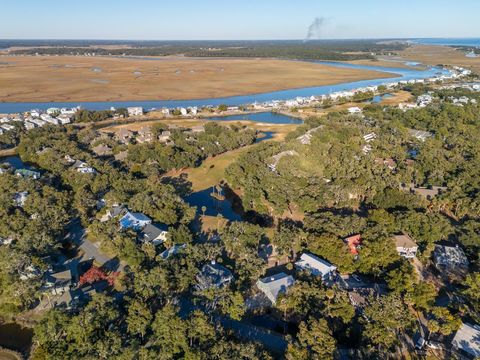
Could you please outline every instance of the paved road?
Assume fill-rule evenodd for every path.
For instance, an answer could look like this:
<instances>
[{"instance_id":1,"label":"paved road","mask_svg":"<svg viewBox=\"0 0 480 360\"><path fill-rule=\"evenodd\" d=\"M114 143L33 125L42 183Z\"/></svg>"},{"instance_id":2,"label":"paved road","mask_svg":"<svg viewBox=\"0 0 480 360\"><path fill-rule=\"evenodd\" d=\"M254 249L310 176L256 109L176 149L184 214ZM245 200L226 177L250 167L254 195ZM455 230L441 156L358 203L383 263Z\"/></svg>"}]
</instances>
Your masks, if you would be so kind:
<instances>
[{"instance_id":1,"label":"paved road","mask_svg":"<svg viewBox=\"0 0 480 360\"><path fill-rule=\"evenodd\" d=\"M215 316L215 320L220 322L222 326L233 331L237 337L253 341L257 341L264 345L267 349L280 356L282 356L287 348L288 343L284 336L275 332L252 324L246 321L240 321L234 320L225 316ZM180 310L179 314L182 318L186 318L195 310L200 310L207 314L208 313L202 304L194 304L190 297L184 296L179 299L179 304Z\"/></svg>"},{"instance_id":2,"label":"paved road","mask_svg":"<svg viewBox=\"0 0 480 360\"><path fill-rule=\"evenodd\" d=\"M94 259L99 265L103 266L108 263L108 265L112 264L113 270L120 271L124 271L124 264L121 263L116 259L102 253L99 248L99 244L91 242L87 239L85 233L85 229L81 225L79 220L74 220L71 225L69 233L66 237L70 240L80 248L84 253L81 261L84 261Z\"/></svg>"},{"instance_id":3,"label":"paved road","mask_svg":"<svg viewBox=\"0 0 480 360\"><path fill-rule=\"evenodd\" d=\"M239 337L253 341L257 341L263 344L268 349L276 354L283 355L288 345L288 343L282 335L273 332L253 325L245 322L233 320L222 316L219 320L223 327L230 329Z\"/></svg>"}]
</instances>

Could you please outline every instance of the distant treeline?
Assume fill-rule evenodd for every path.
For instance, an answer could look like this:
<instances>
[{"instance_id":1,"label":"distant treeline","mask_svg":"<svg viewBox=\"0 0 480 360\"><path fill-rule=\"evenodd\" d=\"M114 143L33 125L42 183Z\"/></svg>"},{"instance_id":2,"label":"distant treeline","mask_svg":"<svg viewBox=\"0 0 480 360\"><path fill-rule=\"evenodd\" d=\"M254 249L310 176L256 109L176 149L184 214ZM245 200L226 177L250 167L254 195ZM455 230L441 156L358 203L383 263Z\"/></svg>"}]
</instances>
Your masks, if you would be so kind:
<instances>
[{"instance_id":1,"label":"distant treeline","mask_svg":"<svg viewBox=\"0 0 480 360\"><path fill-rule=\"evenodd\" d=\"M180 54L192 57L270 57L296 59L331 60L353 60L374 58L372 54L391 52L402 50L406 45L397 43L387 44L374 41L328 41L324 40L304 42L296 41L235 41L229 42L223 41L201 42L145 42L122 44L133 47L125 48L108 49L101 47L108 44L91 44L87 47L87 43L63 44L57 44L50 47L35 47L13 51L10 53L30 55L38 54L47 55L84 55L93 53L100 56L163 56Z\"/></svg>"}]
</instances>

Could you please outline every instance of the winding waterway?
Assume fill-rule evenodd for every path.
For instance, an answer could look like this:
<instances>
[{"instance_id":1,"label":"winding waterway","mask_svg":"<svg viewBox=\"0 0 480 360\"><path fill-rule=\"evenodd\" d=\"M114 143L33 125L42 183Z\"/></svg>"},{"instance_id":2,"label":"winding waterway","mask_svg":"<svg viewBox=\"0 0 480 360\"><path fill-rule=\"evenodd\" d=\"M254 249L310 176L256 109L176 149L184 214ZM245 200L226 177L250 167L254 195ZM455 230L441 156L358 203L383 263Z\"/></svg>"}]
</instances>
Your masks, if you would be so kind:
<instances>
[{"instance_id":1,"label":"winding waterway","mask_svg":"<svg viewBox=\"0 0 480 360\"><path fill-rule=\"evenodd\" d=\"M376 86L391 82L403 80L412 80L430 78L436 75L448 74L448 70L432 67L425 69L414 69L351 64L337 62L313 61L320 64L340 68L347 68L363 70L372 70L397 74L397 77L366 80L322 86L298 88L257 94L219 98L213 98L181 100L124 101L98 102L8 102L0 103L0 113L11 113L24 112L33 109L45 110L51 107L70 107L81 106L86 109L93 110L104 110L113 107L117 108L131 106L140 106L146 109L168 107L166 108L186 107L195 106L199 107L208 105L217 106L221 104L234 105L241 105L267 102L275 100L286 100L298 97L306 97L323 95L335 92L355 89L361 87Z\"/></svg>"}]
</instances>

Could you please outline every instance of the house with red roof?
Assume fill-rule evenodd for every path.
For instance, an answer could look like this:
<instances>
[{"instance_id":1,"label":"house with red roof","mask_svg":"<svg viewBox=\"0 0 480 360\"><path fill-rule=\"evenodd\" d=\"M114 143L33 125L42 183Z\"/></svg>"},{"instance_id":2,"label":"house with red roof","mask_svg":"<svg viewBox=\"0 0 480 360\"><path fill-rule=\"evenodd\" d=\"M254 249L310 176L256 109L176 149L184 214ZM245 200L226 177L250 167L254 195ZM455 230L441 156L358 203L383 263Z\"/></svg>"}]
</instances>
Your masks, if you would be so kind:
<instances>
[{"instance_id":1,"label":"house with red roof","mask_svg":"<svg viewBox=\"0 0 480 360\"><path fill-rule=\"evenodd\" d=\"M355 255L358 255L358 249L360 245L361 247L362 241L360 233L355 235L353 235L344 239L345 242L348 246L351 253Z\"/></svg>"}]
</instances>

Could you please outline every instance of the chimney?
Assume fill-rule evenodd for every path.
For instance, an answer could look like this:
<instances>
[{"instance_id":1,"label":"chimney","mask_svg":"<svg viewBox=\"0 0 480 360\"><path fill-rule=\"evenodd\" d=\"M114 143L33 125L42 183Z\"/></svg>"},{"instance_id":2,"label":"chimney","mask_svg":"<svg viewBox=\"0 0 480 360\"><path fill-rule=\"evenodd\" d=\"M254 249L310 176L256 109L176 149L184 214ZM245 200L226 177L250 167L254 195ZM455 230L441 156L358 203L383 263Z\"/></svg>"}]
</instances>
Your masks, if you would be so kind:
<instances>
[{"instance_id":1,"label":"chimney","mask_svg":"<svg viewBox=\"0 0 480 360\"><path fill-rule=\"evenodd\" d=\"M213 259L211 262L211 265L215 265L216 263L215 259L214 261Z\"/></svg>"}]
</instances>

